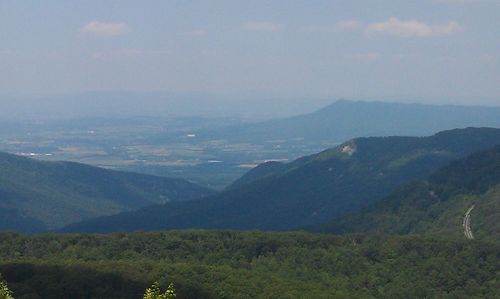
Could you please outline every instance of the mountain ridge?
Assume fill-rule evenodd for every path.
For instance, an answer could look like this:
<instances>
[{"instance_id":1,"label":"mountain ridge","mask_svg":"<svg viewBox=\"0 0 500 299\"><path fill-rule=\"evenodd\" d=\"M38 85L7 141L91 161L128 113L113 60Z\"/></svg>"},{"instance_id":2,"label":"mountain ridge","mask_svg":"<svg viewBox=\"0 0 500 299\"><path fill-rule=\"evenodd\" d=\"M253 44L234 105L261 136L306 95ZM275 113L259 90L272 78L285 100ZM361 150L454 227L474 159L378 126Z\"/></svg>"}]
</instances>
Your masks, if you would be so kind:
<instances>
[{"instance_id":1,"label":"mountain ridge","mask_svg":"<svg viewBox=\"0 0 500 299\"><path fill-rule=\"evenodd\" d=\"M320 230L325 232L346 233L408 234L413 233L433 233L462 234L472 220L472 232L478 232L479 237L500 239L500 227L495 220L500 213L500 145L491 149L474 153L462 159L453 162L435 172L426 179L411 183L400 188L388 196L362 211L349 215L321 226ZM472 239L474 234L470 233L466 236ZM464 220L469 217L469 221Z\"/></svg>"},{"instance_id":2,"label":"mountain ridge","mask_svg":"<svg viewBox=\"0 0 500 299\"><path fill-rule=\"evenodd\" d=\"M116 171L73 162L48 162L6 153L0 153L0 210L4 210L2 214L9 215L9 220L0 221L0 229L16 229L16 222L20 225L23 231L37 231L60 227L74 221L143 207L152 204L172 201L196 199L214 193L209 190L181 179L172 179L134 173Z\"/></svg>"},{"instance_id":3,"label":"mountain ridge","mask_svg":"<svg viewBox=\"0 0 500 299\"><path fill-rule=\"evenodd\" d=\"M190 228L221 228L244 229L281 230L294 229L321 223L367 206L389 194L400 186L413 180L425 178L438 168L475 151L485 149L500 143L500 129L486 128L467 128L442 132L429 137L383 137L359 138L314 155L303 157L267 172L262 172L263 177L255 175L249 183L244 182L219 194L210 197L203 201L170 204L145 208L138 211L90 220L67 226L63 231L89 231L93 232ZM346 145L354 146L357 150L351 154L343 150Z\"/></svg>"},{"instance_id":4,"label":"mountain ridge","mask_svg":"<svg viewBox=\"0 0 500 299\"><path fill-rule=\"evenodd\" d=\"M339 100L320 109L310 113L256 123L232 126L218 130L199 132L199 137L212 138L221 138L234 141L255 142L267 142L275 140L282 140L302 142L341 142L352 138L374 136L426 136L441 131L467 127L495 127L500 128L500 107L444 105L431 105L408 103L400 103L368 101Z\"/></svg>"}]
</instances>

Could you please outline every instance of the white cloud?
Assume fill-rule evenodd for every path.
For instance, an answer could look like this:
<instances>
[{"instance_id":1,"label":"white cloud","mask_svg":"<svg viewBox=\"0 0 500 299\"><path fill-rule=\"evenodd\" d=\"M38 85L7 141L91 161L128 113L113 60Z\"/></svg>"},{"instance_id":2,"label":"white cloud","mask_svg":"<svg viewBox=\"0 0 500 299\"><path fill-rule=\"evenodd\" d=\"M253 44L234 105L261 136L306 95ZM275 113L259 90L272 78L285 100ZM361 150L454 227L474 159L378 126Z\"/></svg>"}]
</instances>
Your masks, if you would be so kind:
<instances>
[{"instance_id":1,"label":"white cloud","mask_svg":"<svg viewBox=\"0 0 500 299\"><path fill-rule=\"evenodd\" d=\"M5 49L0 49L0 55L10 55L14 54L14 51Z\"/></svg>"},{"instance_id":2,"label":"white cloud","mask_svg":"<svg viewBox=\"0 0 500 299\"><path fill-rule=\"evenodd\" d=\"M136 57L145 54L145 51L140 49L124 48L126 49L111 50L113 51L96 52L92 53L91 58L95 60L103 60L117 58Z\"/></svg>"},{"instance_id":3,"label":"white cloud","mask_svg":"<svg viewBox=\"0 0 500 299\"><path fill-rule=\"evenodd\" d=\"M136 49L128 48L126 49L122 49L117 51L118 54L122 56L139 56L145 53L144 52L144 51L140 49Z\"/></svg>"},{"instance_id":4,"label":"white cloud","mask_svg":"<svg viewBox=\"0 0 500 299\"><path fill-rule=\"evenodd\" d=\"M91 21L83 26L81 30L83 32L92 34L100 36L114 36L123 34L128 32L128 26L124 23L112 23L95 21Z\"/></svg>"},{"instance_id":5,"label":"white cloud","mask_svg":"<svg viewBox=\"0 0 500 299\"><path fill-rule=\"evenodd\" d=\"M455 22L449 22L445 24L430 25L425 23L413 20L403 21L395 17L390 17L387 21L371 24L367 26L366 31L369 33L375 33L384 34L402 37L427 37L445 35L461 31L462 27Z\"/></svg>"},{"instance_id":6,"label":"white cloud","mask_svg":"<svg viewBox=\"0 0 500 299\"><path fill-rule=\"evenodd\" d=\"M184 35L193 36L203 36L207 34L208 33L204 30L190 30L192 31L188 31L184 32Z\"/></svg>"},{"instance_id":7,"label":"white cloud","mask_svg":"<svg viewBox=\"0 0 500 299\"><path fill-rule=\"evenodd\" d=\"M355 20L340 20L342 21L338 21L335 25L335 28L338 30L344 31L353 30L359 28L361 25L359 21Z\"/></svg>"},{"instance_id":8,"label":"white cloud","mask_svg":"<svg viewBox=\"0 0 500 299\"><path fill-rule=\"evenodd\" d=\"M479 56L479 60L484 63L492 63L497 61L497 57L495 55L491 54L483 54Z\"/></svg>"},{"instance_id":9,"label":"white cloud","mask_svg":"<svg viewBox=\"0 0 500 299\"><path fill-rule=\"evenodd\" d=\"M380 54L375 52L370 52L366 53L358 53L353 55L353 58L356 60L365 62L374 61L380 58Z\"/></svg>"},{"instance_id":10,"label":"white cloud","mask_svg":"<svg viewBox=\"0 0 500 299\"><path fill-rule=\"evenodd\" d=\"M360 22L356 20L352 20L346 19L348 20L341 20L332 25L318 26L306 26L299 29L303 32L320 32L333 33L347 31L352 31L361 28L362 26L361 22Z\"/></svg>"},{"instance_id":11,"label":"white cloud","mask_svg":"<svg viewBox=\"0 0 500 299\"><path fill-rule=\"evenodd\" d=\"M435 0L433 1L438 3L455 4L464 4L473 3L488 2L488 0Z\"/></svg>"},{"instance_id":12,"label":"white cloud","mask_svg":"<svg viewBox=\"0 0 500 299\"><path fill-rule=\"evenodd\" d=\"M264 22L247 22L243 24L242 25L242 29L248 31L272 32L277 32L285 30L284 29L284 25L270 22L262 21Z\"/></svg>"}]
</instances>

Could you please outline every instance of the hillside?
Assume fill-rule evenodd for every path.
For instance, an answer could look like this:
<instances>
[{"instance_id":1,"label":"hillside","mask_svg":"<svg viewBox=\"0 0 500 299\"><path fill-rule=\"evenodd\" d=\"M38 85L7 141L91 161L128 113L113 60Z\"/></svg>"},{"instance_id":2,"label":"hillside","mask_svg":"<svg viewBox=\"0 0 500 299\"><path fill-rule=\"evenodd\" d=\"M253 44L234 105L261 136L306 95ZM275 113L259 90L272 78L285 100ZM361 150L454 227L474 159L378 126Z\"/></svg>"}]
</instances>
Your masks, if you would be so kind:
<instances>
[{"instance_id":1,"label":"hillside","mask_svg":"<svg viewBox=\"0 0 500 299\"><path fill-rule=\"evenodd\" d=\"M158 279L164 288L172 281L175 285L179 299L216 298L434 298L498 298L498 278L500 243L481 240L474 242L440 236L394 236L390 237L342 236L296 232L281 233L218 231L171 231L167 232L107 234L103 235L77 234L63 235L53 234L30 236L0 233L0 272L14 292L15 298L116 298L131 299L142 298L145 288Z\"/></svg>"},{"instance_id":2,"label":"hillside","mask_svg":"<svg viewBox=\"0 0 500 299\"><path fill-rule=\"evenodd\" d=\"M181 179L172 179L132 173L114 171L70 162L45 162L0 152L0 230L35 231L58 228L69 223L92 217L107 215L140 208L148 205L169 202L182 201L200 198L214 192Z\"/></svg>"},{"instance_id":3,"label":"hillside","mask_svg":"<svg viewBox=\"0 0 500 299\"><path fill-rule=\"evenodd\" d=\"M322 223L368 206L387 195L402 185L417 179L424 179L434 171L454 160L476 151L492 147L500 142L500 129L469 128L442 132L429 137L405 137L359 138L315 155L301 158L289 164L269 164L256 168L232 188L202 201L182 203L172 203L145 208L138 211L90 220L65 227L64 231L85 231L94 232L152 230L178 228L214 228L286 230Z\"/></svg>"},{"instance_id":4,"label":"hillside","mask_svg":"<svg viewBox=\"0 0 500 299\"><path fill-rule=\"evenodd\" d=\"M309 142L320 143L340 142L357 137L380 136L427 136L440 131L466 127L495 127L500 128L500 107L450 106L442 106L415 104L339 100L317 111L287 118L271 120L259 123L237 125L215 130L199 132L200 137L223 139L234 141L257 143L285 140L290 143L294 140L301 144Z\"/></svg>"},{"instance_id":5,"label":"hillside","mask_svg":"<svg viewBox=\"0 0 500 299\"><path fill-rule=\"evenodd\" d=\"M432 174L428 179L410 184L400 189L366 210L346 217L323 227L323 231L327 231L339 233L353 233L351 232L402 234L415 233L443 233L459 235L463 236L465 215L470 208L471 237L500 239L500 225L498 221L500 214L500 145L493 149L473 154L463 159L456 161Z\"/></svg>"}]
</instances>

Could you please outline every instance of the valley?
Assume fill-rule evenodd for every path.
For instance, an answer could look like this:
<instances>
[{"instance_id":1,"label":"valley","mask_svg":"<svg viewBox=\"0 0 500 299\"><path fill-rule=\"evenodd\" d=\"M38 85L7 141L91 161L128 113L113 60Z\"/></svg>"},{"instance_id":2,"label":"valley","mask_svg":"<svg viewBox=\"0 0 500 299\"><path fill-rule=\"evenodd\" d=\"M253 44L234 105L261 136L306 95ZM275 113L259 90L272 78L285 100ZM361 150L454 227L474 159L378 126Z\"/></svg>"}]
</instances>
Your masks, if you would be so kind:
<instances>
[{"instance_id":1,"label":"valley","mask_svg":"<svg viewBox=\"0 0 500 299\"><path fill-rule=\"evenodd\" d=\"M200 130L215 130L222 126L231 126L240 123L238 119L218 118L209 119L203 118L159 118L145 117L133 119L87 119L33 122L20 125L16 123L4 123L0 132L0 151L8 152L47 161L73 161L110 169L132 171L161 176L183 178L207 187L220 190L242 175L249 169L270 160L285 161L316 152L326 147L334 146L336 142L304 142L300 140L265 140L257 143L226 140L224 135L207 138Z\"/></svg>"},{"instance_id":2,"label":"valley","mask_svg":"<svg viewBox=\"0 0 500 299\"><path fill-rule=\"evenodd\" d=\"M453 106L441 106L372 102L361 102L340 100L311 113L263 121L250 121L235 117L102 117L53 120L35 120L18 123L12 121L0 123L0 151L12 153L49 161L73 161L111 169L138 172L160 176L182 178L212 189L222 190L257 165L270 161L290 162L300 157L315 154L325 149L334 147L352 138L374 136L427 136L443 130L470 127L500 127L500 108Z\"/></svg>"},{"instance_id":3,"label":"valley","mask_svg":"<svg viewBox=\"0 0 500 299\"><path fill-rule=\"evenodd\" d=\"M335 222L347 214L371 207L382 199L406 184L423 179L455 160L463 158L477 151L486 150L500 143L500 130L491 128L469 128L444 131L428 137L386 137L356 138L341 145L285 164L275 162L265 163L253 169L227 189L204 200L181 203L170 203L148 207L136 211L88 220L78 223L68 225L63 231L70 232L101 232L198 228L212 229L279 230L301 229L322 224L329 221ZM487 174L493 176L492 180L496 183L497 168L496 155L486 160L491 168ZM473 181L461 169L451 172L461 180L466 179ZM351 155L343 151L346 146L355 147L357 151ZM399 227L399 223L387 224L394 228ZM451 185L459 190L459 186ZM479 167L478 171L485 171Z\"/></svg>"}]
</instances>

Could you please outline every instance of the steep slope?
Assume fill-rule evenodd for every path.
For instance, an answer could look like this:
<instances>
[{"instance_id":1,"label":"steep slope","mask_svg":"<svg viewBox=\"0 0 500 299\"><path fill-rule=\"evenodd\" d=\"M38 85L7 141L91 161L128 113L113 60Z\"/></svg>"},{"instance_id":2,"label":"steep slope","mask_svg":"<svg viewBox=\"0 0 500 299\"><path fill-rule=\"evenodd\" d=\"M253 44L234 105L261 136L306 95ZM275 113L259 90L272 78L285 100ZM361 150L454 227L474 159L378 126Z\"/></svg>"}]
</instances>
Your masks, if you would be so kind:
<instances>
[{"instance_id":1,"label":"steep slope","mask_svg":"<svg viewBox=\"0 0 500 299\"><path fill-rule=\"evenodd\" d=\"M363 208L387 195L401 185L416 179L423 179L439 168L454 160L475 151L491 147L500 142L500 129L469 128L442 132L430 137L407 137L359 138L318 154L301 158L289 164L275 165L265 171L254 170L250 180L203 201L170 204L146 208L139 211L91 220L68 226L65 231L119 231L150 230L170 228L219 228L284 230L322 223L329 220Z\"/></svg>"},{"instance_id":2,"label":"steep slope","mask_svg":"<svg viewBox=\"0 0 500 299\"><path fill-rule=\"evenodd\" d=\"M484 237L500 239L500 225L498 221L500 217L500 145L491 150L475 153L463 159L453 162L449 165L437 171L426 180L413 183L402 188L364 211L350 215L324 226L322 230L339 233L354 232L409 234L407 233L434 233L463 234L465 229L470 230L467 234L467 238Z\"/></svg>"},{"instance_id":3,"label":"steep slope","mask_svg":"<svg viewBox=\"0 0 500 299\"><path fill-rule=\"evenodd\" d=\"M467 127L500 127L500 107L440 106L413 104L354 101L340 100L315 112L282 119L271 120L260 123L238 125L211 131L199 132L199 137L220 138L235 141L260 143L276 140L296 141L301 143L308 142L339 142L357 137L378 136L426 136L439 131Z\"/></svg>"},{"instance_id":4,"label":"steep slope","mask_svg":"<svg viewBox=\"0 0 500 299\"><path fill-rule=\"evenodd\" d=\"M263 163L252 169L228 186L227 189L233 189L258 180L274 175L283 171L285 171L289 168L287 164L275 161L272 161Z\"/></svg>"},{"instance_id":5,"label":"steep slope","mask_svg":"<svg viewBox=\"0 0 500 299\"><path fill-rule=\"evenodd\" d=\"M70 162L48 162L40 161L5 153L0 153L0 230L37 231L60 227L69 223L92 217L112 214L156 204L172 201L181 201L199 198L213 192L184 180L158 177L132 173L114 171Z\"/></svg>"}]
</instances>

